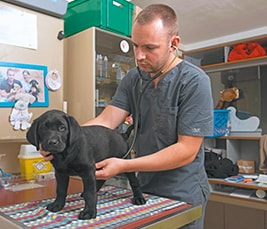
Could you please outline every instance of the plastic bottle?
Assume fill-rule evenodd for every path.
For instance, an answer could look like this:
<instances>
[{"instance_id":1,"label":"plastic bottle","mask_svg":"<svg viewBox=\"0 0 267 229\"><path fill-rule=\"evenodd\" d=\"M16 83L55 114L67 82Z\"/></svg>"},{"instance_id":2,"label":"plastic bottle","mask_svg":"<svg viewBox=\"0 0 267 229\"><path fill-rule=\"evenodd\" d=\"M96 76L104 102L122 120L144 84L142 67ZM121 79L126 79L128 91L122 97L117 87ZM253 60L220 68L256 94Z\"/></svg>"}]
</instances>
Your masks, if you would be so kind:
<instances>
[{"instance_id":1,"label":"plastic bottle","mask_svg":"<svg viewBox=\"0 0 267 229\"><path fill-rule=\"evenodd\" d=\"M103 74L103 58L101 54L97 54L96 61L96 73L97 77L103 78L101 77L105 76Z\"/></svg>"},{"instance_id":2,"label":"plastic bottle","mask_svg":"<svg viewBox=\"0 0 267 229\"><path fill-rule=\"evenodd\" d=\"M97 77L98 76L99 70L99 54L97 54L96 57L96 61L95 66L96 70L95 71L97 72L95 73Z\"/></svg>"},{"instance_id":3,"label":"plastic bottle","mask_svg":"<svg viewBox=\"0 0 267 229\"><path fill-rule=\"evenodd\" d=\"M96 89L95 92L95 106L98 107L99 107L99 89Z\"/></svg>"},{"instance_id":4,"label":"plastic bottle","mask_svg":"<svg viewBox=\"0 0 267 229\"><path fill-rule=\"evenodd\" d=\"M103 65L103 76L106 78L108 78L108 60L107 56L104 56Z\"/></svg>"}]
</instances>

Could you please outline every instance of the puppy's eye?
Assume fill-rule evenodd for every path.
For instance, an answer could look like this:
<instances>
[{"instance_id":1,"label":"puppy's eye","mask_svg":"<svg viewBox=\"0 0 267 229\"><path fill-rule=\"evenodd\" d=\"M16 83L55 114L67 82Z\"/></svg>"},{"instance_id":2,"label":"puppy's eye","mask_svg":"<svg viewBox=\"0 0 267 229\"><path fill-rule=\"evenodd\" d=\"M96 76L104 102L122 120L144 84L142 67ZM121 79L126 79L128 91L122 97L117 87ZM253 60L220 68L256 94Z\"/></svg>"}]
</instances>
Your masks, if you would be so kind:
<instances>
[{"instance_id":1,"label":"puppy's eye","mask_svg":"<svg viewBox=\"0 0 267 229\"><path fill-rule=\"evenodd\" d=\"M62 132L66 130L66 127L64 125L60 125L58 128L58 130Z\"/></svg>"}]
</instances>

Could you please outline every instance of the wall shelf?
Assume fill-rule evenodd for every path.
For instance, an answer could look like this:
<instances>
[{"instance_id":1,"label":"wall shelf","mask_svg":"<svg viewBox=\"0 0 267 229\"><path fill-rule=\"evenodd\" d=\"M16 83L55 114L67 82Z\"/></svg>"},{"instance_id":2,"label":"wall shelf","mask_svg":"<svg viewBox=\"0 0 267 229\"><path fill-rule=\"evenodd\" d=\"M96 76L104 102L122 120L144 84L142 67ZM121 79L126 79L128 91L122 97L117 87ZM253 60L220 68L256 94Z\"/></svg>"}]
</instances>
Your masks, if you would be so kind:
<instances>
[{"instance_id":1,"label":"wall shelf","mask_svg":"<svg viewBox=\"0 0 267 229\"><path fill-rule=\"evenodd\" d=\"M259 136L221 136L223 137L219 137L219 139L235 140L248 140L255 141L253 140L258 141L259 141L261 137Z\"/></svg>"},{"instance_id":2,"label":"wall shelf","mask_svg":"<svg viewBox=\"0 0 267 229\"><path fill-rule=\"evenodd\" d=\"M184 59L185 59L204 69L209 69L216 68L224 66L225 67L232 67L237 64L239 65L244 63L247 64L247 62L262 62L262 61L266 63L267 59L267 55L263 56L261 56L245 59L233 61L228 61L228 56L234 45L236 45L242 43L256 42L262 46L266 51L267 49L267 36L265 35L248 39L244 39L233 42L218 45L190 51L186 52L183 53Z\"/></svg>"}]
</instances>

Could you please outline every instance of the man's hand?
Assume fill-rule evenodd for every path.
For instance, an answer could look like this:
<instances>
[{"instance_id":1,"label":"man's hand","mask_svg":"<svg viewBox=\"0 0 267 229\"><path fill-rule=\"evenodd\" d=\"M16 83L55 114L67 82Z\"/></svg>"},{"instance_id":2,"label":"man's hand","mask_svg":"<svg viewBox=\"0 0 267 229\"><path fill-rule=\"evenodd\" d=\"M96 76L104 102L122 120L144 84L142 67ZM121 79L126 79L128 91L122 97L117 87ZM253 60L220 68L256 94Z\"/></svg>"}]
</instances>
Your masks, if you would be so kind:
<instances>
[{"instance_id":1,"label":"man's hand","mask_svg":"<svg viewBox=\"0 0 267 229\"><path fill-rule=\"evenodd\" d=\"M53 159L53 155L49 152L45 151L43 151L41 146L39 146L40 150L40 154L43 156L45 161L51 161Z\"/></svg>"},{"instance_id":2,"label":"man's hand","mask_svg":"<svg viewBox=\"0 0 267 229\"><path fill-rule=\"evenodd\" d=\"M123 166L125 162L125 160L124 159L114 158L110 158L106 159L97 163L96 164L96 179L99 180L106 180L120 173L123 173Z\"/></svg>"}]
</instances>

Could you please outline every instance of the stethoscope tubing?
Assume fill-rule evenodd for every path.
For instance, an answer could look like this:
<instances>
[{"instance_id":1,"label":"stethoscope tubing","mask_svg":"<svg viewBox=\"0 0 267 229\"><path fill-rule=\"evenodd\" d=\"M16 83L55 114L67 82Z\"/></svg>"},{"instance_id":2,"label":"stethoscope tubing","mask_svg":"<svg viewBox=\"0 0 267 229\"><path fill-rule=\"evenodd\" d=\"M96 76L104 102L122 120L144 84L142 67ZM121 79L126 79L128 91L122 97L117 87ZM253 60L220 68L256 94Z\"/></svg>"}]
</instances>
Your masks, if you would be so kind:
<instances>
[{"instance_id":1,"label":"stethoscope tubing","mask_svg":"<svg viewBox=\"0 0 267 229\"><path fill-rule=\"evenodd\" d=\"M123 159L127 158L128 156L131 152L132 151L136 141L138 128L139 122L140 113L140 109L141 99L143 94L147 88L150 83L151 82L159 77L164 73L161 71L154 76L154 77L147 79L146 78L146 83L143 89L143 82L144 78L139 67L137 65L136 69L137 68L139 74L140 86L140 92L137 100L136 107L136 115L134 123L134 134L132 142L128 150L124 156L123 155Z\"/></svg>"},{"instance_id":2,"label":"stethoscope tubing","mask_svg":"<svg viewBox=\"0 0 267 229\"><path fill-rule=\"evenodd\" d=\"M128 150L123 157L123 159L127 158L128 156L131 152L132 151L136 141L138 128L139 123L140 109L141 99L143 94L147 88L150 83L165 73L165 71L169 69L169 67L173 64L175 60L178 56L178 50L175 46L176 54L175 56L169 65L163 70L162 70L159 72L154 76L148 79L144 77L138 65L136 67L139 75L140 87L140 92L137 100L136 107L136 116L134 122L134 134L132 142ZM143 88L143 81L146 81L146 83Z\"/></svg>"}]
</instances>

